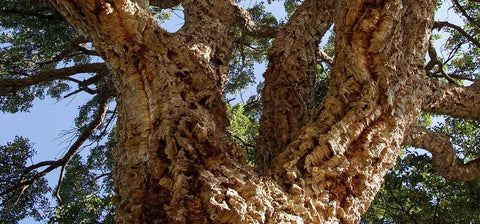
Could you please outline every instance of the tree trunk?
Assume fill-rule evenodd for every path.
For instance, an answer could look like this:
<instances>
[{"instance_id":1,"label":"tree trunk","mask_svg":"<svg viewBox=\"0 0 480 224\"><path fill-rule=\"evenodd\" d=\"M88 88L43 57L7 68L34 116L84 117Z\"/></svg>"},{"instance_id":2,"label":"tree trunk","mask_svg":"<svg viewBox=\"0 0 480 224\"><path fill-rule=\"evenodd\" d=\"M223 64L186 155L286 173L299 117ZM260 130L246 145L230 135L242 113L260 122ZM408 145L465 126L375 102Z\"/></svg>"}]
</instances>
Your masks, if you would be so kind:
<instances>
[{"instance_id":1,"label":"tree trunk","mask_svg":"<svg viewBox=\"0 0 480 224\"><path fill-rule=\"evenodd\" d=\"M245 163L245 153L226 137L227 116L223 96L223 86L226 79L227 65L233 46L234 29L238 24L235 2L226 0L181 1L185 11L185 26L177 33L171 34L161 29L142 5L132 1L64 1L58 0L51 3L81 32L89 37L112 71L118 95L117 100L118 109L117 134L120 142L114 153L115 160L116 218L117 223L327 223L356 223L367 209L381 185L386 171L394 165L407 127L415 121L421 109L422 90L416 86L425 77L422 68L430 34L435 0L380 1L337 1L335 9L336 56L326 99L311 116L308 111L313 69L315 65L314 52L320 37L329 26L330 20L301 18L304 25L287 25L288 29L278 32L277 47L285 37L284 52L296 58L285 60L276 47L272 50L265 88L265 108L272 108L272 97L295 95L278 102L292 105L276 111L265 111L259 133L263 134L258 146L262 155L270 154L271 169L260 175ZM303 5L312 4L316 7L299 7L298 15L312 15L329 11L333 1L320 1L306 0ZM269 134L276 121L281 123L282 132L280 136ZM288 30L299 33L308 32L305 38L291 38ZM295 73L288 69L300 69L299 65L306 68ZM314 30L320 23L325 26ZM274 63L286 63L280 67Z\"/></svg>"}]
</instances>

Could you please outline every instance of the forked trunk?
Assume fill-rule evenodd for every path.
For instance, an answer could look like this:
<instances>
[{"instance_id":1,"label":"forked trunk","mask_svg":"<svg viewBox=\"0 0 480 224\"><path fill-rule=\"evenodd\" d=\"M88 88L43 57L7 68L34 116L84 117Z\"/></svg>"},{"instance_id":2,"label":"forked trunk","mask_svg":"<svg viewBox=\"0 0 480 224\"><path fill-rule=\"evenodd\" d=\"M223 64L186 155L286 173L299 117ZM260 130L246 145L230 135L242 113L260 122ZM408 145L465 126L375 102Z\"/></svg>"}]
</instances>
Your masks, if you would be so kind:
<instances>
[{"instance_id":1,"label":"forked trunk","mask_svg":"<svg viewBox=\"0 0 480 224\"><path fill-rule=\"evenodd\" d=\"M269 112L301 121L300 127L287 125L286 130L293 130L294 134L285 136L265 135L259 144L265 154L270 148L261 145L276 142L270 169L262 175L256 173L255 169L246 165L244 151L236 146L225 134L228 123L222 91L226 75L227 63L231 53L235 26L233 1L182 1L186 14L186 24L177 34L170 34L162 30L148 13L133 1L53 1L54 5L64 14L71 23L92 39L113 72L117 90L118 117L117 132L120 143L114 152L115 159L116 219L118 223L325 223L355 223L366 210L382 184L385 173L394 165L406 128L415 121L421 109L422 92L415 86L424 78L422 69L435 5L434 0L376 1L338 1L335 10L336 56L326 99L312 115L301 109L302 114L292 114L285 110ZM280 60L281 55L271 55L270 61L304 62L306 66L315 66L310 51L300 55L298 60ZM302 88L311 86L311 68L297 74ZM275 90L294 92L296 87L276 88L268 85L270 97L275 97ZM274 127L278 119L266 120L259 129ZM291 72L278 69L278 78ZM277 83L274 74L269 81L279 85L291 85ZM311 92L301 92L300 96L311 97ZM319 42L317 37L310 45L314 47ZM297 67L287 65L284 69Z\"/></svg>"}]
</instances>

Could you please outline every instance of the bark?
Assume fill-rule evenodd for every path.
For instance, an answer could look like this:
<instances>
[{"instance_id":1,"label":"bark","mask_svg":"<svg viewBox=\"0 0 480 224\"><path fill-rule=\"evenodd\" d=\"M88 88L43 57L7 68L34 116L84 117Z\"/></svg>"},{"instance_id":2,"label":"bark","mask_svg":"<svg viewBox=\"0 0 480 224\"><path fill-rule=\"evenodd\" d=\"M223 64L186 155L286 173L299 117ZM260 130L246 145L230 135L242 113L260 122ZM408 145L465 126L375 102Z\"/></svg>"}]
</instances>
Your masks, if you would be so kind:
<instances>
[{"instance_id":1,"label":"bark","mask_svg":"<svg viewBox=\"0 0 480 224\"><path fill-rule=\"evenodd\" d=\"M480 122L480 114L477 112L480 111L480 83L474 83L467 87L461 86L457 84L443 82L435 80L428 79L424 81L427 83L426 96L422 106L424 111L436 114L444 115L448 115L459 118L466 119L474 119Z\"/></svg>"},{"instance_id":2,"label":"bark","mask_svg":"<svg viewBox=\"0 0 480 224\"><path fill-rule=\"evenodd\" d=\"M290 142L299 134L300 130L307 122L312 112L313 100L313 90L317 61L317 50L321 38L331 26L334 9L334 1L329 0L325 1L305 0L292 16L289 21L279 32L268 53L269 62L267 70L263 75L265 79L265 84L262 94L263 111L260 122L259 136L257 142L255 163L260 171L265 172L274 158L283 151Z\"/></svg>"},{"instance_id":3,"label":"bark","mask_svg":"<svg viewBox=\"0 0 480 224\"><path fill-rule=\"evenodd\" d=\"M398 3L387 1L378 3L366 1L345 1L338 5L335 19L336 49L335 64L332 70L329 90L326 97L300 135L274 162L279 181L284 181L283 185L292 189L303 189L302 193L319 198L319 204L323 205L323 215L328 217L319 221L333 220L350 223L358 221L380 187L386 172L395 164L398 154L398 149L406 129L417 117L423 97L423 91L420 82L425 74L422 70L425 52L428 46L429 31L433 21L434 1L405 1Z\"/></svg>"},{"instance_id":4,"label":"bark","mask_svg":"<svg viewBox=\"0 0 480 224\"><path fill-rule=\"evenodd\" d=\"M273 171L261 176L245 164L245 153L226 137L227 118L223 97L223 86L226 79L228 61L232 51L234 28L238 25L235 2L226 0L181 1L185 11L185 26L173 35L161 29L142 6L127 0L98 1L88 0L78 1L52 0L53 5L79 30L90 39L112 71L117 94L118 115L117 130L119 145L114 151L115 165L114 177L116 193L116 222L121 223L349 223L358 222L379 189L386 171L394 165L406 128L418 118L424 98L423 86L418 87L424 77L423 63L430 36L435 0L380 1L360 0L339 1L333 9L329 8L333 1L319 1L307 0L292 19L278 34L269 56L269 69L265 75L264 106L259 147L264 156L260 163L267 164L273 158ZM320 37L330 25L329 15L334 11L337 50L327 97L312 116L309 112L317 45Z\"/></svg>"},{"instance_id":5,"label":"bark","mask_svg":"<svg viewBox=\"0 0 480 224\"><path fill-rule=\"evenodd\" d=\"M467 181L477 179L480 177L480 159L472 160L466 163L460 162L458 160L455 149L447 136L441 133L437 133L420 127L414 126L405 140L405 145L407 145L419 148L425 149L432 153L435 170L445 178L456 181Z\"/></svg>"}]
</instances>

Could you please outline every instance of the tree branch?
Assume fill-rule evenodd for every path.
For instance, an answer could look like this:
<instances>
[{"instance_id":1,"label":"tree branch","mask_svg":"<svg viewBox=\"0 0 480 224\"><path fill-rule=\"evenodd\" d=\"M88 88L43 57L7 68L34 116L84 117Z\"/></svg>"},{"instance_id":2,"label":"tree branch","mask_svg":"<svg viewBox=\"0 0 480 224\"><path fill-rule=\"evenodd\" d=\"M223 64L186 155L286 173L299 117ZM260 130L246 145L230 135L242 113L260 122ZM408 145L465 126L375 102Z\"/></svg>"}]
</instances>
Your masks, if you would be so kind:
<instances>
[{"instance_id":1,"label":"tree branch","mask_svg":"<svg viewBox=\"0 0 480 224\"><path fill-rule=\"evenodd\" d=\"M183 1L181 0L150 0L149 2L150 6L154 6L159 8L161 9L165 9L174 7L178 5Z\"/></svg>"},{"instance_id":2,"label":"tree branch","mask_svg":"<svg viewBox=\"0 0 480 224\"><path fill-rule=\"evenodd\" d=\"M276 27L264 26L260 26L254 23L248 11L241 7L235 4L234 9L235 15L239 24L246 33L248 35L256 37L274 38L278 32L278 28Z\"/></svg>"},{"instance_id":3,"label":"tree branch","mask_svg":"<svg viewBox=\"0 0 480 224\"><path fill-rule=\"evenodd\" d=\"M78 45L80 44L88 42L84 37L79 37L76 39L68 46L61 52L50 60L39 64L47 64L54 63L58 62L62 60L66 57L70 55L73 51L82 49L83 48Z\"/></svg>"},{"instance_id":4,"label":"tree branch","mask_svg":"<svg viewBox=\"0 0 480 224\"><path fill-rule=\"evenodd\" d=\"M65 166L73 157L77 153L81 146L101 123L102 123L108 108L108 104L109 96L105 95L100 97L100 100L96 115L95 115L93 120L85 128L78 137L76 141L71 145L68 151L64 155L61 159L54 161L47 161L36 164L31 166L27 168L24 174L17 184L1 192L0 193L0 198L2 198L6 195L23 188L22 193L24 189L34 184L38 180L53 170L61 166ZM28 175L34 170L39 168L43 166L48 166L43 170L31 177L25 180Z\"/></svg>"},{"instance_id":5,"label":"tree branch","mask_svg":"<svg viewBox=\"0 0 480 224\"><path fill-rule=\"evenodd\" d=\"M66 166L66 164L65 164L61 166L61 170L59 176L58 183L57 181L57 186L55 192L55 196L57 199L58 200L59 204L62 204L62 200L60 194L60 192L61 186L63 182L64 174Z\"/></svg>"},{"instance_id":6,"label":"tree branch","mask_svg":"<svg viewBox=\"0 0 480 224\"><path fill-rule=\"evenodd\" d=\"M468 15L468 14L465 10L463 6L461 6L459 2L457 1L459 0L452 0L452 1L457 9L461 12L464 17L467 18L468 21L473 24L475 23L474 19Z\"/></svg>"},{"instance_id":7,"label":"tree branch","mask_svg":"<svg viewBox=\"0 0 480 224\"><path fill-rule=\"evenodd\" d=\"M457 31L470 41L471 43L480 48L480 43L475 38L468 34L465 30L458 26L445 21L435 21L434 24L433 28L435 28L440 29L444 27L448 27L453 29Z\"/></svg>"},{"instance_id":8,"label":"tree branch","mask_svg":"<svg viewBox=\"0 0 480 224\"><path fill-rule=\"evenodd\" d=\"M459 162L452 144L446 135L416 126L414 126L406 137L403 144L418 148L426 149L432 154L435 170L441 174L446 179L457 181L469 181L480 177L480 159L473 160L464 164Z\"/></svg>"},{"instance_id":9,"label":"tree branch","mask_svg":"<svg viewBox=\"0 0 480 224\"><path fill-rule=\"evenodd\" d=\"M447 79L450 83L455 83L453 79L448 75L445 72L443 68L443 63L439 58L434 47L432 40L430 40L430 42L428 52L430 59L430 60L426 66L425 67L426 72L429 76L433 76L433 73L432 75L431 71L436 64L438 67L438 71L436 72L439 72L443 78Z\"/></svg>"},{"instance_id":10,"label":"tree branch","mask_svg":"<svg viewBox=\"0 0 480 224\"><path fill-rule=\"evenodd\" d=\"M302 4L291 17L287 24L280 29L268 53L269 64L267 70L263 75L265 79L265 86L262 93L263 114L260 120L259 137L257 141L256 158L256 164L260 171L266 170L274 157L282 152L291 141L298 135L300 130L306 123L309 118L313 104L313 90L317 60L318 47L322 36L327 32L333 21L334 1L328 0L324 1L306 0Z\"/></svg>"},{"instance_id":11,"label":"tree branch","mask_svg":"<svg viewBox=\"0 0 480 224\"><path fill-rule=\"evenodd\" d=\"M103 63L94 63L92 64L85 64L69 67L58 69L48 70L42 71L36 74L28 75L28 77L19 79L11 78L4 79L0 79L0 95L5 95L9 93L13 93L23 88L43 82L51 81L59 79L65 79L73 75L83 73L103 73L106 71L108 71L106 65Z\"/></svg>"},{"instance_id":12,"label":"tree branch","mask_svg":"<svg viewBox=\"0 0 480 224\"><path fill-rule=\"evenodd\" d=\"M427 92L427 96L422 106L423 110L430 113L445 115L465 119L474 119L480 122L480 83L477 82L467 87L452 83L447 83L433 79L429 79L427 87L431 88Z\"/></svg>"},{"instance_id":13,"label":"tree branch","mask_svg":"<svg viewBox=\"0 0 480 224\"><path fill-rule=\"evenodd\" d=\"M317 54L317 58L318 58L320 62L324 62L328 64L331 68L333 65L334 59L331 57L325 52L320 48L319 47Z\"/></svg>"}]
</instances>

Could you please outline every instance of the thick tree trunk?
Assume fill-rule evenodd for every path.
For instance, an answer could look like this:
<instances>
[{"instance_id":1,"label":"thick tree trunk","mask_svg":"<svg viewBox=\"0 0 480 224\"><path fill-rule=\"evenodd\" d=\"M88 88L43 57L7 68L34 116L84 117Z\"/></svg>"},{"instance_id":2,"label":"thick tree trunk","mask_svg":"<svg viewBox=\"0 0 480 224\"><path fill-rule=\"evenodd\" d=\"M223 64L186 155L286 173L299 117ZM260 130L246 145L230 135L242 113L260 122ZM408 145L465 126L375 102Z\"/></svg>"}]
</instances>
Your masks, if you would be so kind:
<instances>
[{"instance_id":1,"label":"thick tree trunk","mask_svg":"<svg viewBox=\"0 0 480 224\"><path fill-rule=\"evenodd\" d=\"M299 134L300 130L307 122L312 112L314 85L317 61L316 55L321 38L332 24L334 8L334 1L330 0L326 1L306 0L292 16L289 21L278 33L269 52L269 62L267 71L264 73L265 87L262 92L262 99L263 111L260 124L259 136L257 142L255 164L260 172L265 172L274 158L283 151L290 142Z\"/></svg>"},{"instance_id":2,"label":"thick tree trunk","mask_svg":"<svg viewBox=\"0 0 480 224\"><path fill-rule=\"evenodd\" d=\"M268 121L268 111L263 115L269 124L282 123L281 136L268 135L273 126L261 125L262 139L258 144L264 154L273 156L273 170L261 176L245 164L245 153L226 137L227 121L222 91L233 41L233 31L238 22L232 17L236 9L233 1L208 0L202 1L182 1L186 14L186 24L177 34L170 34L161 29L146 11L133 1L51 1L74 26L90 38L113 72L118 95L117 100L119 114L117 124L119 146L114 152L115 159L116 219L117 223L274 223L289 222L293 223L358 222L379 189L386 171L394 165L407 127L416 120L421 108L422 91L415 86L423 79L423 65L435 4L434 0L380 1L339 1L335 9L336 56L327 97L310 119L308 114L310 91L314 62L314 49L305 50L294 44L304 44L303 48L316 48L321 34L329 25L328 19L304 23L302 31L291 27L296 32L308 31L306 38L292 38L293 44L284 51L298 48L292 59L284 59L280 53L269 55L272 63L287 63L285 67L269 64L270 74L281 74L277 78L266 75L266 108L272 108L273 89L281 89L283 96L292 95L285 100L291 107L272 112L281 116ZM306 0L305 15L331 10L317 6L315 1ZM316 30L311 28L319 24L326 25ZM299 68L298 73L286 70ZM279 35L291 36L280 30ZM331 5L332 1L319 1Z\"/></svg>"}]
</instances>

